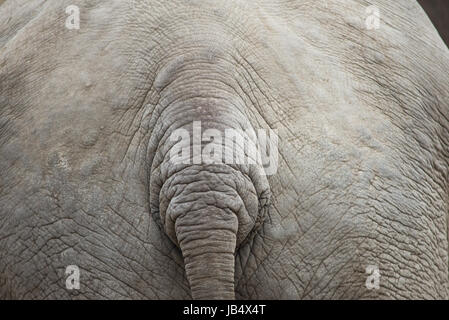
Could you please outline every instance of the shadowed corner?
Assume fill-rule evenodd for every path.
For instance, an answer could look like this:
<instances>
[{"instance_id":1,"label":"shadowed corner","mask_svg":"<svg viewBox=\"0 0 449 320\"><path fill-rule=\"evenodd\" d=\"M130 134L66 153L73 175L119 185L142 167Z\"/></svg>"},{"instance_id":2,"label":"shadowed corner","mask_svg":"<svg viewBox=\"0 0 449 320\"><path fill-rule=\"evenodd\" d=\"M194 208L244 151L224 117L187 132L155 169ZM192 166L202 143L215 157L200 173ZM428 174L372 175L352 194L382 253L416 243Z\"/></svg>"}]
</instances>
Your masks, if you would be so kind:
<instances>
[{"instance_id":1,"label":"shadowed corner","mask_svg":"<svg viewBox=\"0 0 449 320\"><path fill-rule=\"evenodd\" d=\"M443 40L449 48L449 1L445 0L418 0L419 4L422 6L438 31Z\"/></svg>"}]
</instances>

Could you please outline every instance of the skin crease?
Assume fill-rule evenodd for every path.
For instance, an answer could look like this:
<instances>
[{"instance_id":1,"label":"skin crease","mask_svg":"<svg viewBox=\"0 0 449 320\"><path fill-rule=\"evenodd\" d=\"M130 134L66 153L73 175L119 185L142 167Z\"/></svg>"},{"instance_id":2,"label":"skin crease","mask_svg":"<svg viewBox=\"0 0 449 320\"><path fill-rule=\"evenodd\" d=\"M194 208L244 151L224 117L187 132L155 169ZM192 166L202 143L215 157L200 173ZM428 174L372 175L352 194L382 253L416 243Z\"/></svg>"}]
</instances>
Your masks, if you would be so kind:
<instances>
[{"instance_id":1,"label":"skin crease","mask_svg":"<svg viewBox=\"0 0 449 320\"><path fill-rule=\"evenodd\" d=\"M181 299L200 298L273 299L449 299L448 251L449 83L449 51L417 1L356 0L334 1L230 1L6 0L0 8L0 299ZM192 167L181 171L164 161L169 151L168 134L176 128L187 126L195 119L209 126L276 129L279 136L279 166L276 174L263 178L243 167ZM189 226L200 235L219 230L201 243L211 257L192 265L186 275L185 259L200 254L198 245L180 250L181 242L190 247ZM379 31L365 29L365 9L370 4L378 6L382 18ZM69 30L64 27L68 5L79 5L81 13L81 30ZM65 270L70 264L80 267L80 290L67 291ZM381 273L379 289L368 290L366 267L376 265ZM195 271L204 274L205 287L195 276ZM220 287L215 296L211 284ZM178 205L169 209L174 198Z\"/></svg>"}]
</instances>

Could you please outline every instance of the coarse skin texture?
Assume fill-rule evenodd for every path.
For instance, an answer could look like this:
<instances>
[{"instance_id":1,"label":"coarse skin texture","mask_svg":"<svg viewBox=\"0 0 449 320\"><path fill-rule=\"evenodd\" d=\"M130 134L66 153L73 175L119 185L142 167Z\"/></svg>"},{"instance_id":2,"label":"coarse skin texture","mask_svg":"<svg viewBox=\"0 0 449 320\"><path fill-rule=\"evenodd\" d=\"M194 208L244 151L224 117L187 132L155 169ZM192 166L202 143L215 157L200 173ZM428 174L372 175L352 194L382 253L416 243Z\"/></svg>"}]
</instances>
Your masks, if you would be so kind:
<instances>
[{"instance_id":1,"label":"coarse skin texture","mask_svg":"<svg viewBox=\"0 0 449 320\"><path fill-rule=\"evenodd\" d=\"M419 4L411 0L343 0L335 1L277 0L233 1L79 0L0 0L0 299L179 299L202 298L271 299L449 299L448 251L449 155L449 51ZM172 167L166 160L171 146L167 137L175 128L188 127L193 120L202 120L205 127L275 129L279 137L279 166L276 174L265 177L242 166L200 166ZM78 5L81 11L81 30L70 30L64 27L68 5ZM66 290L66 266L77 265L81 271L81 290ZM366 9L370 4L378 7L382 16L380 30L365 29ZM380 289L370 290L365 286L368 265L380 267Z\"/></svg>"}]
</instances>

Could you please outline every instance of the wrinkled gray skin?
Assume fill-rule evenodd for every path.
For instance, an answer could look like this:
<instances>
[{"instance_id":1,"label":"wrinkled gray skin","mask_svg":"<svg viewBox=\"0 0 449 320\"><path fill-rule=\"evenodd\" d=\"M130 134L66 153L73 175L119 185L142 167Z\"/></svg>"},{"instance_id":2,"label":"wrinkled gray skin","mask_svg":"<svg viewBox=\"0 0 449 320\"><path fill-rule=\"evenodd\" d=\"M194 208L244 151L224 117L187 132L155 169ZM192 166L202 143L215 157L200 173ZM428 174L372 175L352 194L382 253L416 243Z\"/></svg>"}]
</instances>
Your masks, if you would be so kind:
<instances>
[{"instance_id":1,"label":"wrinkled gray skin","mask_svg":"<svg viewBox=\"0 0 449 320\"><path fill-rule=\"evenodd\" d=\"M365 29L367 0L323 1L241 1L5 0L0 7L0 298L111 298L186 299L221 298L254 299L449 298L448 281L449 52L417 1L369 1L380 9L382 19L379 31ZM167 137L177 128L190 129L193 120L201 120L204 128L241 128L248 124L255 129L278 129L279 141L279 165L277 173L267 177L244 165L171 165L167 158L173 143ZM81 30L65 29L66 6L74 4L81 8ZM81 290L66 290L66 266L77 265L81 271ZM367 290L368 265L380 267L380 289Z\"/></svg>"}]
</instances>

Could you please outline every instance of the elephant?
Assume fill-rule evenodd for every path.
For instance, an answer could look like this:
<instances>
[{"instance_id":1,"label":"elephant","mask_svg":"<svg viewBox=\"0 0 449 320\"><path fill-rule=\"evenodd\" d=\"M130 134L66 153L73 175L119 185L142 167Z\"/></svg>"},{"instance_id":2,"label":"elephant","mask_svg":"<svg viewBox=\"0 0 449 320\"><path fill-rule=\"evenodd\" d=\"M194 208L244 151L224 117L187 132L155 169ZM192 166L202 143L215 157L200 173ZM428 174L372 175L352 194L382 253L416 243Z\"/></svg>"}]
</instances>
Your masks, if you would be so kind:
<instances>
[{"instance_id":1,"label":"elephant","mask_svg":"<svg viewBox=\"0 0 449 320\"><path fill-rule=\"evenodd\" d=\"M449 183L449 50L416 0L341 0L323 1L287 0L188 0L2 0L0 6L0 299L223 299L227 300L366 299L449 299L448 245Z\"/></svg>"}]
</instances>

